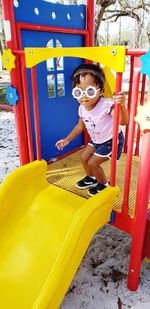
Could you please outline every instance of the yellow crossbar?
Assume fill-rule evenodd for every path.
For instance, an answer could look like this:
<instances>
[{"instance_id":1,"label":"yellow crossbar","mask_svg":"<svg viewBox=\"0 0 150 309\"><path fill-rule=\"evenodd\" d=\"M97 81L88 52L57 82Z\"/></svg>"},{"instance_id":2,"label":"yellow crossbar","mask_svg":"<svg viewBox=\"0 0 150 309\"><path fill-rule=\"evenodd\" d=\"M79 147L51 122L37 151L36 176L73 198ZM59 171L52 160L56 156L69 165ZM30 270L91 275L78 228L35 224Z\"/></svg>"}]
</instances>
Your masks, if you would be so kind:
<instances>
[{"instance_id":1,"label":"yellow crossbar","mask_svg":"<svg viewBox=\"0 0 150 309\"><path fill-rule=\"evenodd\" d=\"M50 58L61 57L75 57L82 58L97 62L102 64L112 69L117 72L124 72L125 64L125 47L123 46L104 46L100 47L87 47L65 48L25 48L25 52L26 66L27 68L31 68L43 61L44 61Z\"/></svg>"}]
</instances>

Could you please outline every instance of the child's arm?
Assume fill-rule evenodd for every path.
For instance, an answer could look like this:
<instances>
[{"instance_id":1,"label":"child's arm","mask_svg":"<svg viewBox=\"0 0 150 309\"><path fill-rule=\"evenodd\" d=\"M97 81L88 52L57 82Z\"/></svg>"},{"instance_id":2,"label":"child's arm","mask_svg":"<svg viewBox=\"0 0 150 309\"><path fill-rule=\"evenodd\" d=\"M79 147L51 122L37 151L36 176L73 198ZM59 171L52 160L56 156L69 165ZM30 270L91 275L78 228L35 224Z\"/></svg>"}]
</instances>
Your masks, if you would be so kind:
<instances>
[{"instance_id":1,"label":"child's arm","mask_svg":"<svg viewBox=\"0 0 150 309\"><path fill-rule=\"evenodd\" d=\"M120 106L120 115L119 124L122 125L127 125L129 117L128 114L128 112L125 105L125 96L121 90L116 97L115 95L114 103L115 101L115 104L119 104ZM114 108L111 112L112 117L114 114Z\"/></svg>"},{"instance_id":2,"label":"child's arm","mask_svg":"<svg viewBox=\"0 0 150 309\"><path fill-rule=\"evenodd\" d=\"M78 123L73 129L65 138L58 141L58 143L57 141L55 145L59 150L63 150L63 148L67 145L73 140L80 134L85 130L85 126L83 121L82 118L80 118Z\"/></svg>"}]
</instances>

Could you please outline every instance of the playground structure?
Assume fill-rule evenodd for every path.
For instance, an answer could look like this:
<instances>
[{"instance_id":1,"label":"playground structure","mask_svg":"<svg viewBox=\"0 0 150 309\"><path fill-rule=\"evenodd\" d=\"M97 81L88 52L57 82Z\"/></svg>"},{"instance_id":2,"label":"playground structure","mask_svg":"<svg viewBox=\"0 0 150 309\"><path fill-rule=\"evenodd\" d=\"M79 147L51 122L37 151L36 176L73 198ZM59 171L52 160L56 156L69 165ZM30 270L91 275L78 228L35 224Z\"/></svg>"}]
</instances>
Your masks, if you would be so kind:
<instances>
[{"instance_id":1,"label":"playground structure","mask_svg":"<svg viewBox=\"0 0 150 309\"><path fill-rule=\"evenodd\" d=\"M62 48L44 48L40 46L21 46L21 31L28 29L45 32L52 31L58 33L65 30L56 26L42 26L26 23L14 22L12 1L3 1L5 19L11 20L12 35L18 34L8 42L9 51L4 52L3 59L6 66L11 72L12 86L7 93L13 105L16 121L21 165L24 165L9 176L2 185L0 191L0 212L2 243L1 247L0 290L1 295L0 300L2 308L43 308L58 308L80 263L94 233L110 220L110 215L113 209L114 219L111 224L129 234L132 239L128 278L128 288L133 291L137 290L141 263L144 257L150 258L150 213L148 209L150 188L150 163L149 159L150 146L149 103L143 105L146 98L146 73L150 79L150 74L147 68L150 60L149 52L142 50L130 50L123 47L89 47L92 43L92 24L93 12L90 0L86 6L80 6L88 20L86 30L80 29L68 29L69 34L84 36L84 48L83 40L79 37L80 47L75 46ZM62 159L48 166L47 179L56 185L48 184L45 177L46 171L46 165L41 159L53 158L58 156L54 149L47 148L47 141L50 135L50 143L54 145L54 140L50 133L54 131L53 123L47 134L44 129L48 122L40 115L51 114L55 125L59 123L51 102L56 105L56 110L62 107L55 102L63 100L65 96L49 99L50 110L43 107L44 100L40 93L42 86L40 67L51 59L64 59L64 66L69 67L65 59L75 66L80 63L80 58L98 62L105 66L107 81L106 95L111 95L114 90L114 79L109 68L116 72L116 93L122 89L122 78L125 67L125 59L126 55L130 56L130 78L128 98L128 105L130 120L125 133L125 145L122 159L123 165L116 165L117 140L119 109L116 105L113 138L113 151L110 172L110 187L88 200L83 196L78 196L78 191L69 192L66 187L58 178L52 181L52 173L61 176L64 165L68 164L64 156L68 154L73 158L75 151L81 148L83 144L87 142L87 135L81 137L62 153ZM61 118L68 119L72 126L76 118L76 109L71 111L76 102L70 102L71 85L67 76L68 89L65 90L69 103L67 116L61 108ZM64 123L60 123L59 131L55 136L55 140L62 136L70 128ZM140 115L145 119L141 122L137 113L137 107L140 102ZM79 179L80 171L78 166L74 166L74 172ZM29 291L31 281L34 286L33 292ZM49 64L57 67L57 60ZM118 200L119 186L121 190L121 194ZM117 173L122 174L118 181ZM35 4L33 0L33 8L37 8ZM139 124L135 124L135 116ZM61 64L61 74L64 68ZM25 290L27 297L23 297ZM73 173L71 168L71 178Z\"/></svg>"}]
</instances>

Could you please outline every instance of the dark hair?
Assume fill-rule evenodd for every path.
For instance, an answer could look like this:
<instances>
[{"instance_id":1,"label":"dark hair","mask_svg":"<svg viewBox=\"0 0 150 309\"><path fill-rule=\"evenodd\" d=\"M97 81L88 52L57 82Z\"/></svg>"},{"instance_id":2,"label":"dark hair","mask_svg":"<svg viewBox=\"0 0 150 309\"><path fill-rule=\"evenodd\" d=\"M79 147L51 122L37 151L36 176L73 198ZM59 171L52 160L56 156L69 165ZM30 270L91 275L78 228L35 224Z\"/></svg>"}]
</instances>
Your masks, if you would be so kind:
<instances>
[{"instance_id":1,"label":"dark hair","mask_svg":"<svg viewBox=\"0 0 150 309\"><path fill-rule=\"evenodd\" d=\"M102 90L104 89L105 77L105 75L102 69L99 65L95 64L82 64L76 68L73 73L71 77L71 79L73 83L73 87L80 83L80 76L84 77L85 76L88 74L92 75L94 79L96 84L99 85Z\"/></svg>"}]
</instances>

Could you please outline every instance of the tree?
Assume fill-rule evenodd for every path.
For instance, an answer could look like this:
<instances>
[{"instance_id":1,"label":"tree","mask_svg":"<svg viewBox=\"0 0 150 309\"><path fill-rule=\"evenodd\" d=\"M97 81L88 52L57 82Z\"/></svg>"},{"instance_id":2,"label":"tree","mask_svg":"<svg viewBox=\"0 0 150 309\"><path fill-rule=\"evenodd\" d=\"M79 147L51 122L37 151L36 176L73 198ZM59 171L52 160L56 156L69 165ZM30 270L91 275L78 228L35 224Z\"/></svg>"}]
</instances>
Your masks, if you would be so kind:
<instances>
[{"instance_id":1,"label":"tree","mask_svg":"<svg viewBox=\"0 0 150 309\"><path fill-rule=\"evenodd\" d=\"M96 0L97 8L96 7L95 28L95 42L97 45L98 41L97 39L98 35L98 31L100 27L101 22L104 21L116 22L118 19L124 16L135 19L136 24L136 34L135 47L139 47L140 43L141 31L145 26L145 21L146 15L147 17L150 12L150 0L146 1L147 0L137 0L139 1L131 0L113 0Z\"/></svg>"},{"instance_id":2,"label":"tree","mask_svg":"<svg viewBox=\"0 0 150 309\"><path fill-rule=\"evenodd\" d=\"M104 13L106 13L108 7L116 3L116 0L96 0L96 4L95 21L95 45L98 45L99 40L98 39L98 31L100 27L100 25L103 19Z\"/></svg>"},{"instance_id":3,"label":"tree","mask_svg":"<svg viewBox=\"0 0 150 309\"><path fill-rule=\"evenodd\" d=\"M3 19L2 14L2 4L1 0L0 1L0 30L1 28L0 33L0 52L2 55L2 51L5 47L6 48L5 36L4 31Z\"/></svg>"},{"instance_id":4,"label":"tree","mask_svg":"<svg viewBox=\"0 0 150 309\"><path fill-rule=\"evenodd\" d=\"M148 39L148 40L150 46L150 23L148 23L146 29L146 31Z\"/></svg>"},{"instance_id":5,"label":"tree","mask_svg":"<svg viewBox=\"0 0 150 309\"><path fill-rule=\"evenodd\" d=\"M121 33L121 18L126 16L135 20L135 39L134 41L135 43L133 47L139 47L143 39L143 35L147 37L147 40L150 44L150 24L148 19L150 12L150 0L137 0L139 1L133 0L93 0L93 5L95 2L95 27L94 31L95 35L95 45L99 45L100 39L101 37L101 42L104 41L107 45L109 42L109 30L111 23L115 23L120 18L120 33L118 41L119 44L122 44ZM0 0L0 22L1 26L0 39L0 50L5 48L5 39L3 23L2 16L2 5ZM87 2L84 0L56 0L55 3L70 4L82 4ZM106 38L102 41L102 36L99 32L100 26L102 21L105 21L107 30Z\"/></svg>"}]
</instances>

